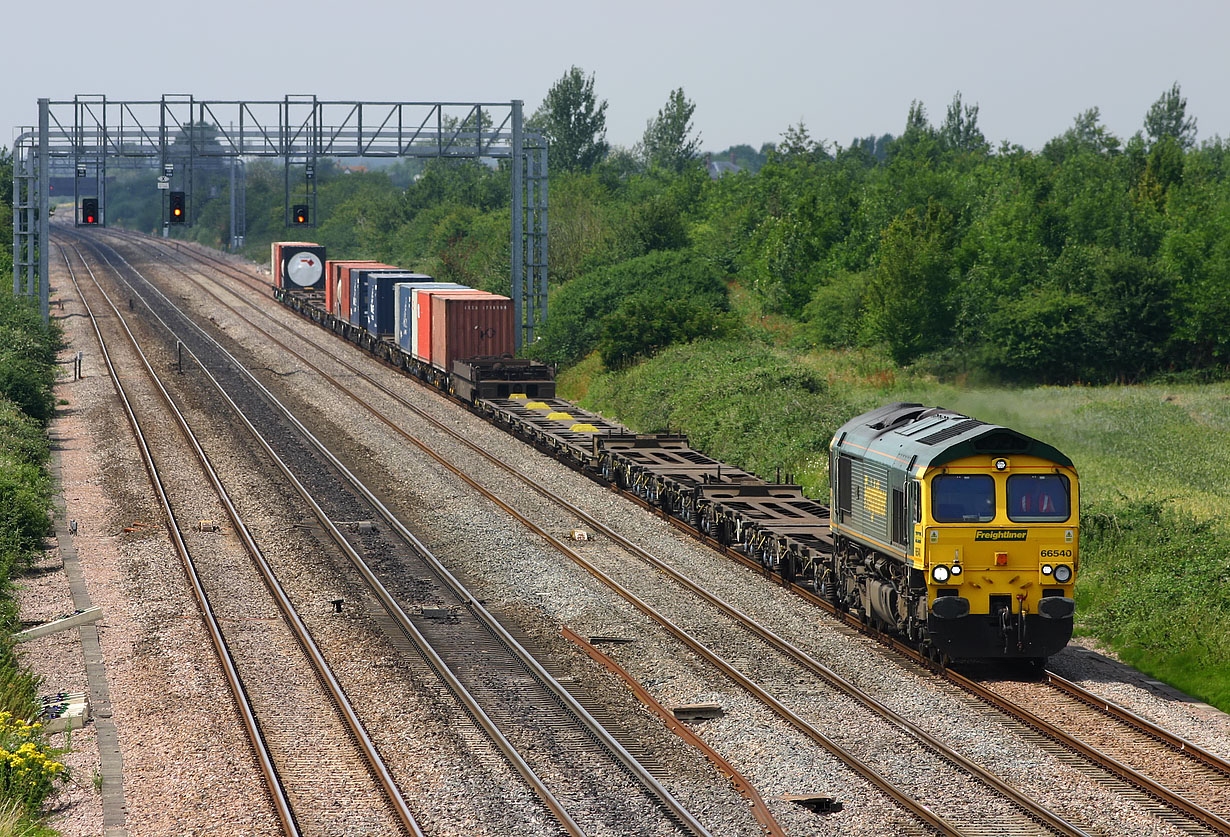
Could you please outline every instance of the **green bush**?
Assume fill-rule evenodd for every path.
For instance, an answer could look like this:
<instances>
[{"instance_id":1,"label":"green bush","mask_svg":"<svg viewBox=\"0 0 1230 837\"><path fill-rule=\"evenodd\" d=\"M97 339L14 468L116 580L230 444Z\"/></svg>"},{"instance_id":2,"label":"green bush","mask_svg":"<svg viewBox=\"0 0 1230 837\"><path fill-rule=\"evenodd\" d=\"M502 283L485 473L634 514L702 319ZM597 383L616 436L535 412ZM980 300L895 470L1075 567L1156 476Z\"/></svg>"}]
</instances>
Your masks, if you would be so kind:
<instances>
[{"instance_id":1,"label":"green bush","mask_svg":"<svg viewBox=\"0 0 1230 837\"><path fill-rule=\"evenodd\" d=\"M1220 521L1201 520L1156 500L1086 502L1081 514L1082 542L1080 571L1077 588L1079 629L1105 640L1125 661L1224 710L1230 710L1230 539Z\"/></svg>"},{"instance_id":2,"label":"green bush","mask_svg":"<svg viewBox=\"0 0 1230 837\"><path fill-rule=\"evenodd\" d=\"M814 344L827 347L843 347L856 345L859 341L869 277L866 273L852 273L843 271L819 285L813 292L811 299L804 311L804 318L808 325L807 332Z\"/></svg>"},{"instance_id":3,"label":"green bush","mask_svg":"<svg viewBox=\"0 0 1230 837\"><path fill-rule=\"evenodd\" d=\"M1101 344L1094 307L1087 297L1043 286L1017 300L1002 300L996 307L988 327L987 366L1012 379L1032 379L1045 383L1088 379L1095 371L1092 356Z\"/></svg>"},{"instance_id":4,"label":"green bush","mask_svg":"<svg viewBox=\"0 0 1230 837\"><path fill-rule=\"evenodd\" d=\"M26 299L16 297L10 292L0 292L0 393L15 402L25 413L43 424L49 421L54 411L52 388L56 377L55 356L61 345L60 329L54 324L44 324L37 310Z\"/></svg>"},{"instance_id":5,"label":"green bush","mask_svg":"<svg viewBox=\"0 0 1230 837\"><path fill-rule=\"evenodd\" d=\"M646 292L627 301L605 319L598 348L604 365L609 369L623 368L635 359L650 357L669 345L701 338L719 338L728 336L738 329L738 321L733 315L721 312L692 298L677 298Z\"/></svg>"},{"instance_id":6,"label":"green bush","mask_svg":"<svg viewBox=\"0 0 1230 837\"><path fill-rule=\"evenodd\" d=\"M593 270L558 288L551 297L549 320L533 350L538 357L559 364L572 364L597 348L606 328L607 318L621 311L625 320L634 316L632 309L642 305L646 297L662 302L669 300L688 300L693 306L721 312L728 310L727 291L721 277L712 263L689 250L650 253L611 267Z\"/></svg>"},{"instance_id":7,"label":"green bush","mask_svg":"<svg viewBox=\"0 0 1230 837\"><path fill-rule=\"evenodd\" d=\"M63 752L49 747L44 738L41 725L27 723L5 711L0 711L0 798L22 803L29 813L37 813L57 785L65 783L69 778L66 766L57 760Z\"/></svg>"},{"instance_id":8,"label":"green bush","mask_svg":"<svg viewBox=\"0 0 1230 837\"><path fill-rule=\"evenodd\" d=\"M598 377L591 382L586 403L644 432L680 430L688 435L693 448L773 481L779 468L801 480L811 496L827 497L824 460L833 431L852 415L850 408L831 392L825 380L793 363L787 355L768 347L736 340L702 341L669 347L650 360L622 372Z\"/></svg>"}]
</instances>

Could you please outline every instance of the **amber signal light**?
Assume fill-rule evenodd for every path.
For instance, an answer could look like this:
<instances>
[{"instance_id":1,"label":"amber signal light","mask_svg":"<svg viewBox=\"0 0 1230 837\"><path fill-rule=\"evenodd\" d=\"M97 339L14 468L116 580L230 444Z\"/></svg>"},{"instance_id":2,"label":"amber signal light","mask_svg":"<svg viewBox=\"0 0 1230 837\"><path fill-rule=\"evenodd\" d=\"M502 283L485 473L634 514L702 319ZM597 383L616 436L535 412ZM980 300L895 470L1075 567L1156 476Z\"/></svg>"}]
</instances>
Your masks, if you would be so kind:
<instances>
[{"instance_id":1,"label":"amber signal light","mask_svg":"<svg viewBox=\"0 0 1230 837\"><path fill-rule=\"evenodd\" d=\"M169 194L169 214L171 223L184 223L186 220L186 197L184 192L180 191L171 191Z\"/></svg>"}]
</instances>

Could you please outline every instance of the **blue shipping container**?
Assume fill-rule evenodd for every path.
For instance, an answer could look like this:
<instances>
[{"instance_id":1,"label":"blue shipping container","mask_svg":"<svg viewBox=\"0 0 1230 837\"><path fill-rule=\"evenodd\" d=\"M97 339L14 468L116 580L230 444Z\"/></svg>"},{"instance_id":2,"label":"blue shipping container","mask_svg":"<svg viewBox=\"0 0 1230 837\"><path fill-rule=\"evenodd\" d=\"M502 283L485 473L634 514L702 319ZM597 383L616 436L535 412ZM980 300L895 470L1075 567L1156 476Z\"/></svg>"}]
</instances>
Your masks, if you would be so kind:
<instances>
[{"instance_id":1,"label":"blue shipping container","mask_svg":"<svg viewBox=\"0 0 1230 837\"><path fill-rule=\"evenodd\" d=\"M369 301L370 277L374 274L394 274L406 278L417 275L409 271L393 268L352 268L350 272L351 291L350 296L350 310L348 314L348 319L351 324L367 329L367 324Z\"/></svg>"},{"instance_id":2,"label":"blue shipping container","mask_svg":"<svg viewBox=\"0 0 1230 837\"><path fill-rule=\"evenodd\" d=\"M395 287L396 310L394 326L397 344L407 352L412 352L412 329L414 317L413 306L414 299L413 294L414 289L465 289L465 286L454 283L436 282L427 277L427 281L416 281L398 282Z\"/></svg>"},{"instance_id":3,"label":"blue shipping container","mask_svg":"<svg viewBox=\"0 0 1230 837\"><path fill-rule=\"evenodd\" d=\"M395 286L398 282L417 281L432 281L432 277L423 274L411 273L393 273L373 271L367 276L367 303L364 326L367 331L376 336L392 335L394 331L396 309Z\"/></svg>"}]
</instances>

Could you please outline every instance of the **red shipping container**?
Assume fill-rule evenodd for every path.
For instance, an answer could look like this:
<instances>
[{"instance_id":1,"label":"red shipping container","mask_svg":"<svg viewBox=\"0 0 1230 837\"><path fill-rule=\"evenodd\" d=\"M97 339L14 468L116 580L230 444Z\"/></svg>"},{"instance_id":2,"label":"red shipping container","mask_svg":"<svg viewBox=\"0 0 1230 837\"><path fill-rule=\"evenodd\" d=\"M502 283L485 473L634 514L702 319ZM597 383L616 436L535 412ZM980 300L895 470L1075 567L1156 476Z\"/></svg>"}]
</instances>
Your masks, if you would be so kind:
<instances>
[{"instance_id":1,"label":"red shipping container","mask_svg":"<svg viewBox=\"0 0 1230 837\"><path fill-rule=\"evenodd\" d=\"M336 308L329 309L334 315L348 322L351 304L350 295L350 272L352 268L366 268L399 269L395 266L373 261L348 261L338 265L336 286L334 301Z\"/></svg>"},{"instance_id":2,"label":"red shipping container","mask_svg":"<svg viewBox=\"0 0 1230 837\"><path fill-rule=\"evenodd\" d=\"M336 317L339 311L338 306L341 277L339 271L344 266L371 266L380 264L373 260L346 260L336 259L326 261L325 274L326 278L325 297L326 309Z\"/></svg>"},{"instance_id":3,"label":"red shipping container","mask_svg":"<svg viewBox=\"0 0 1230 837\"><path fill-rule=\"evenodd\" d=\"M512 300L504 296L489 293L467 294L435 294L432 300L431 363L434 368L449 371L454 360L485 356L511 355L514 351L514 313Z\"/></svg>"},{"instance_id":4,"label":"red shipping container","mask_svg":"<svg viewBox=\"0 0 1230 837\"><path fill-rule=\"evenodd\" d=\"M412 327L412 356L421 361L430 362L432 349L432 326L433 322L432 305L434 297L441 294L480 294L485 293L474 289L415 289L413 293L414 305L414 321Z\"/></svg>"}]
</instances>

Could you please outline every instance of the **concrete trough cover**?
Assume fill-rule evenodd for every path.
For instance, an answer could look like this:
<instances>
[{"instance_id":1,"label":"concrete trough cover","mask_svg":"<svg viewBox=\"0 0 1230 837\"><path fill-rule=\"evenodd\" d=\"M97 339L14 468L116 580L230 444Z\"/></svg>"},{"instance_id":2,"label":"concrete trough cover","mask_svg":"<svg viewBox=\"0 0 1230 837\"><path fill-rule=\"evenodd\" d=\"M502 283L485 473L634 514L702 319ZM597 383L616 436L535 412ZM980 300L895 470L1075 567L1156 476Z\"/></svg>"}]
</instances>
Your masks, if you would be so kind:
<instances>
[{"instance_id":1,"label":"concrete trough cover","mask_svg":"<svg viewBox=\"0 0 1230 837\"><path fill-rule=\"evenodd\" d=\"M684 704L673 707L672 711L676 719L682 721L689 721L708 720L724 716L724 708L718 703L696 703L694 704Z\"/></svg>"},{"instance_id":2,"label":"concrete trough cover","mask_svg":"<svg viewBox=\"0 0 1230 837\"><path fill-rule=\"evenodd\" d=\"M844 804L835 798L827 796L812 794L802 794L800 795L787 795L783 797L784 801L791 802L806 808L818 814L836 813L842 810Z\"/></svg>"}]
</instances>

